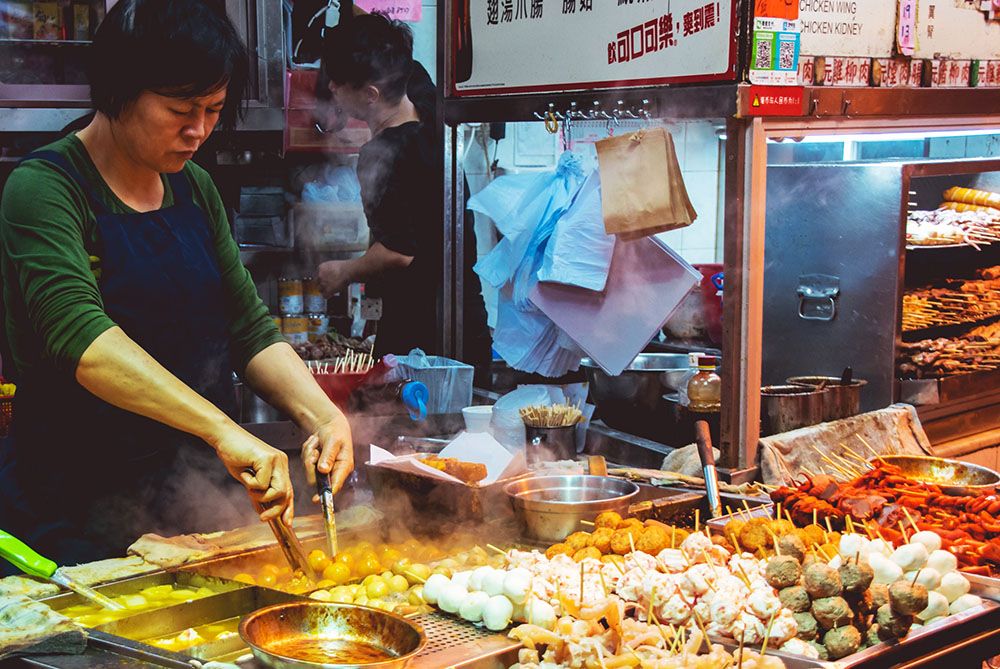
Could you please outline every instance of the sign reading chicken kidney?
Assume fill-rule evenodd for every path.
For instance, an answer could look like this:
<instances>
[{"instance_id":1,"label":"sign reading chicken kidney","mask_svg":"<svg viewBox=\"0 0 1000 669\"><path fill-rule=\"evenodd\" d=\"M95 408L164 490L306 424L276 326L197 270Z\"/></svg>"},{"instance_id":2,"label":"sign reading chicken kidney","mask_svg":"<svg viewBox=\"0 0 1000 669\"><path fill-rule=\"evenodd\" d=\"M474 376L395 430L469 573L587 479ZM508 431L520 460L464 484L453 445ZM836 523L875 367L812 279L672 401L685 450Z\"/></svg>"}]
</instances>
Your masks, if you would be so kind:
<instances>
[{"instance_id":1,"label":"sign reading chicken kidney","mask_svg":"<svg viewBox=\"0 0 1000 669\"><path fill-rule=\"evenodd\" d=\"M455 0L455 34L451 62L455 95L463 96L647 86L669 83L736 79L736 49L733 0Z\"/></svg>"}]
</instances>

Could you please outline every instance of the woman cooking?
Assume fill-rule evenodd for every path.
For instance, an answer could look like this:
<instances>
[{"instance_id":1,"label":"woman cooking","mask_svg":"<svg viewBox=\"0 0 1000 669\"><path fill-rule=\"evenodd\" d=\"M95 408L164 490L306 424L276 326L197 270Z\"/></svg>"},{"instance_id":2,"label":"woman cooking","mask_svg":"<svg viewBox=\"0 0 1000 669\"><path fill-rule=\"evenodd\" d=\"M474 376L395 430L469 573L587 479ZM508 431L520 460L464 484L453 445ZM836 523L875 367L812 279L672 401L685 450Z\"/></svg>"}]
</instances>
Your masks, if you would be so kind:
<instances>
[{"instance_id":1,"label":"woman cooking","mask_svg":"<svg viewBox=\"0 0 1000 669\"><path fill-rule=\"evenodd\" d=\"M345 416L334 406L275 327L239 257L219 194L205 171L189 161L217 124L235 125L248 72L249 56L219 4L204 0L121 0L108 12L91 45L90 81L95 115L90 124L26 157L10 176L0 202L0 268L3 274L4 326L11 357L6 370L19 383L12 437L0 453L0 525L62 565L124 554L129 543L146 530L173 533L208 529L227 476L202 454L214 452L230 475L243 485L264 521L277 517L291 523L293 508L287 456L246 432L233 421L234 369L265 399L293 418L310 437L303 449L306 466L331 475L334 490L340 489L353 466L351 435Z\"/></svg>"}]
</instances>

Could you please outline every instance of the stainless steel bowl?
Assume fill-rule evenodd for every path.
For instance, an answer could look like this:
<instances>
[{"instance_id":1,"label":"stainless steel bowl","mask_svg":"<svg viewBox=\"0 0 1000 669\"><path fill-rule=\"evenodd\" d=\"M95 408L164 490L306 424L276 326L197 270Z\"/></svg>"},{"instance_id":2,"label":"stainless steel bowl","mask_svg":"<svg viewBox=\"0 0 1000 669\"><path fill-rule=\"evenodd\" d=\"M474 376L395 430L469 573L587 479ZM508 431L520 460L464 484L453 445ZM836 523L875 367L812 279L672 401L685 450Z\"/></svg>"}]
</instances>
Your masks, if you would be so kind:
<instances>
[{"instance_id":1,"label":"stainless steel bowl","mask_svg":"<svg viewBox=\"0 0 1000 669\"><path fill-rule=\"evenodd\" d=\"M923 482L939 486L944 493L955 495L975 495L994 492L1000 484L1000 474L986 467L956 460L931 456L905 455L882 455L881 460L900 468L904 476ZM875 458L871 463L876 464L879 459Z\"/></svg>"},{"instance_id":2,"label":"stainless steel bowl","mask_svg":"<svg viewBox=\"0 0 1000 669\"><path fill-rule=\"evenodd\" d=\"M505 488L516 516L522 524L528 537L542 541L560 542L573 532L583 529L580 520L593 521L599 513L606 511L624 512L633 498L639 493L639 487L633 482L618 478L586 475L559 475L528 478L510 483Z\"/></svg>"},{"instance_id":3,"label":"stainless steel bowl","mask_svg":"<svg viewBox=\"0 0 1000 669\"><path fill-rule=\"evenodd\" d=\"M678 390L677 385L689 369L689 358L687 354L662 353L639 354L619 376L610 376L589 358L582 359L581 365L584 369L591 386L592 397L599 404L603 401L621 401L633 403L643 408L656 409L664 390Z\"/></svg>"},{"instance_id":4,"label":"stainless steel bowl","mask_svg":"<svg viewBox=\"0 0 1000 669\"><path fill-rule=\"evenodd\" d=\"M360 667L368 669L402 669L426 645L426 637L420 628L403 618L387 612L362 606L311 601L298 601L262 608L244 617L239 626L240 636L260 662L274 669L326 669Z\"/></svg>"}]
</instances>

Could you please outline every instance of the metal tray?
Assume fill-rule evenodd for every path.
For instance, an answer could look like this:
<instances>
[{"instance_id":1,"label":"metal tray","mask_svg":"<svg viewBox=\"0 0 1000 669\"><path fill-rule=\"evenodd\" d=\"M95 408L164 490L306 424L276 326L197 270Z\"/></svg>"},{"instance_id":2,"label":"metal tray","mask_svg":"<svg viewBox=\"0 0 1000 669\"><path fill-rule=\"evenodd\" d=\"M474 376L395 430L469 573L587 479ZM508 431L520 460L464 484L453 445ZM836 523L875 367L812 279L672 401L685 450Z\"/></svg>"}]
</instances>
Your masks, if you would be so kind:
<instances>
[{"instance_id":1,"label":"metal tray","mask_svg":"<svg viewBox=\"0 0 1000 669\"><path fill-rule=\"evenodd\" d=\"M146 587L171 584L186 587L196 587L207 586L221 593L248 588L245 584L205 575L180 571L161 571L156 573L126 579L103 585L94 586L97 591L107 596L112 597L134 593ZM90 602L74 592L66 592L38 599L57 611L73 606ZM140 615L160 612L186 604L189 602L180 602L154 610L135 614Z\"/></svg>"},{"instance_id":2,"label":"metal tray","mask_svg":"<svg viewBox=\"0 0 1000 669\"><path fill-rule=\"evenodd\" d=\"M100 632L137 642L144 648L153 649L156 654L166 654L180 658L195 658L203 661L212 660L232 660L250 651L238 636L223 640L197 645L180 652L171 651L143 643L147 640L176 635L187 629L240 617L265 606L299 600L298 596L260 587L252 586L189 602L162 610L152 611L102 625L95 629Z\"/></svg>"}]
</instances>

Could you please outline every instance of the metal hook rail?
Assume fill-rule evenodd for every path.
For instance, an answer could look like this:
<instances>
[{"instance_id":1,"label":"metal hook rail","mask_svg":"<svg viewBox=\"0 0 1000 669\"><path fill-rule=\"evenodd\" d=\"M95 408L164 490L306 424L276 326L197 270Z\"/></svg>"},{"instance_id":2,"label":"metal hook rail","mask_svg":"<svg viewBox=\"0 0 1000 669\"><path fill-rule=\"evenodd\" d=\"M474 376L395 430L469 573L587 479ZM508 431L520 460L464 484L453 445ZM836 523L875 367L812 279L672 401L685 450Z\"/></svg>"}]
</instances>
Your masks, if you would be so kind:
<instances>
[{"instance_id":1,"label":"metal hook rail","mask_svg":"<svg viewBox=\"0 0 1000 669\"><path fill-rule=\"evenodd\" d=\"M574 121L607 121L609 132L624 120L643 120L647 128L652 122L652 115L648 109L649 99L643 99L639 105L626 107L623 100L618 100L614 108L609 110L602 108L600 100L594 100L589 109L580 109L578 102L571 102L569 108L562 110L556 109L555 103L549 103L545 112L533 112L534 118L544 122L547 130L554 134L562 130L564 147L568 148L572 143L572 125Z\"/></svg>"}]
</instances>

